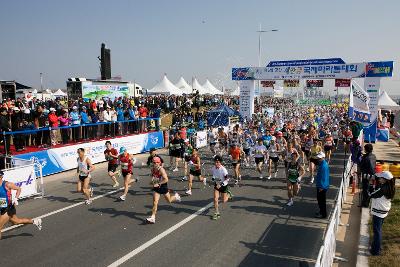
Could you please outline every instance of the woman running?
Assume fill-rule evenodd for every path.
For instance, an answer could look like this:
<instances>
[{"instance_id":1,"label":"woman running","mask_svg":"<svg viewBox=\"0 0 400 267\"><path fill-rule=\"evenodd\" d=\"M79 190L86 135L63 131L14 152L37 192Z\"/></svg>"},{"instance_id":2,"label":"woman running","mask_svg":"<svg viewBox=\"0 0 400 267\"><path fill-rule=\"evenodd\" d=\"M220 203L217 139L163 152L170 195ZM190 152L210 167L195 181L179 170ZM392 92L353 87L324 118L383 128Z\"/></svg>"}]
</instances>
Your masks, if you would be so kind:
<instances>
[{"instance_id":1,"label":"woman running","mask_svg":"<svg viewBox=\"0 0 400 267\"><path fill-rule=\"evenodd\" d=\"M287 172L287 168L289 164L292 160L293 153L295 153L299 154L297 150L294 147L292 142L288 142L287 147L285 150L284 158L285 174L286 178L288 174Z\"/></svg>"},{"instance_id":2,"label":"woman running","mask_svg":"<svg viewBox=\"0 0 400 267\"><path fill-rule=\"evenodd\" d=\"M85 151L84 148L80 148L77 150L78 156L77 161L78 165L77 172L78 176L77 189L78 192L82 192L86 198L85 204L88 205L92 203L93 189L91 186L89 189L89 186L91 178L91 173L95 168L90 159L85 155Z\"/></svg>"},{"instance_id":3,"label":"woman running","mask_svg":"<svg viewBox=\"0 0 400 267\"><path fill-rule=\"evenodd\" d=\"M275 139L272 139L270 143L270 146L268 150L269 162L268 171L269 169L269 175L267 179L270 180L272 176L272 165L274 165L274 178L278 177L277 176L278 171L279 155L280 147L277 143L276 145Z\"/></svg>"},{"instance_id":4,"label":"woman running","mask_svg":"<svg viewBox=\"0 0 400 267\"><path fill-rule=\"evenodd\" d=\"M249 133L246 133L242 143L242 147L245 155L244 156L245 163L246 167L249 167L250 163L250 153L251 149L254 145L254 143Z\"/></svg>"},{"instance_id":5,"label":"woman running","mask_svg":"<svg viewBox=\"0 0 400 267\"><path fill-rule=\"evenodd\" d=\"M241 159L244 154L243 150L240 148L238 144L234 144L232 148L231 146L230 153L228 154L230 154L232 161L232 165L234 169L235 179L235 185L239 185L239 184L241 181L240 167Z\"/></svg>"},{"instance_id":6,"label":"woman running","mask_svg":"<svg viewBox=\"0 0 400 267\"><path fill-rule=\"evenodd\" d=\"M6 223L9 221L14 225L21 224L34 224L40 231L42 228L42 221L40 218L36 219L22 218L17 217L16 212L16 205L18 205L18 198L21 193L21 188L15 185L14 183L8 182L3 179L4 173L3 171L0 171L0 240L1 238L1 231ZM15 198L12 197L11 190L16 190Z\"/></svg>"},{"instance_id":7,"label":"woman running","mask_svg":"<svg viewBox=\"0 0 400 267\"><path fill-rule=\"evenodd\" d=\"M170 203L175 202L180 202L181 200L180 196L177 192L173 195L175 196L171 196L168 188L168 178L167 174L165 170L162 166L161 159L158 157L154 157L153 160L152 174L153 194L153 200L152 215L146 219L147 222L153 224L155 223L155 217L157 212L158 204L161 195L164 195L164 198Z\"/></svg>"},{"instance_id":8,"label":"woman running","mask_svg":"<svg viewBox=\"0 0 400 267\"><path fill-rule=\"evenodd\" d=\"M300 189L300 183L303 176L305 172L303 166L300 164L299 159L299 155L297 151L293 151L292 155L291 156L291 160L287 165L287 172L286 170L287 176L287 184L288 196L289 200L287 204L287 206L292 206L294 202L293 201L294 196L298 195L298 193Z\"/></svg>"},{"instance_id":9,"label":"woman running","mask_svg":"<svg viewBox=\"0 0 400 267\"><path fill-rule=\"evenodd\" d=\"M228 201L230 193L228 183L229 183L228 172L224 166L222 164L222 157L218 155L214 157L215 166L212 169L213 178L212 178L214 182L214 204L215 212L212 218L212 219L216 220L220 218L219 205L219 197L222 196L222 202L225 203Z\"/></svg>"},{"instance_id":10,"label":"woman running","mask_svg":"<svg viewBox=\"0 0 400 267\"><path fill-rule=\"evenodd\" d=\"M133 165L135 164L136 160L132 155L128 153L126 148L121 146L120 151L119 160L121 167L121 172L124 179L124 191L122 195L118 198L122 201L126 201L126 196L128 192L130 186L134 181L136 182L139 180L135 179L131 179L133 174Z\"/></svg>"},{"instance_id":11,"label":"woman running","mask_svg":"<svg viewBox=\"0 0 400 267\"><path fill-rule=\"evenodd\" d=\"M189 139L186 139L184 142L185 146L184 147L184 156L183 154L184 160L184 176L181 181L187 181L188 179L188 164L190 161L192 156L193 150L193 148L189 141Z\"/></svg>"},{"instance_id":12,"label":"woman running","mask_svg":"<svg viewBox=\"0 0 400 267\"><path fill-rule=\"evenodd\" d=\"M114 183L113 188L115 188L119 186L119 184L117 180L116 175L118 175L118 170L117 172L118 164L118 151L114 148L113 148L111 143L110 141L106 141L105 146L106 144L106 149L104 152L105 158L108 162L108 173L109 177L113 180Z\"/></svg>"},{"instance_id":13,"label":"woman running","mask_svg":"<svg viewBox=\"0 0 400 267\"><path fill-rule=\"evenodd\" d=\"M205 185L206 185L206 178L201 176L201 162L199 154L197 149L193 149L192 154L190 158L189 164L190 170L188 185L188 189L185 193L188 195L192 195L192 192L193 178L196 177Z\"/></svg>"},{"instance_id":14,"label":"woman running","mask_svg":"<svg viewBox=\"0 0 400 267\"><path fill-rule=\"evenodd\" d=\"M331 155L332 150L333 150L334 143L333 139L334 140L330 132L326 132L326 136L324 140L324 149L328 163L330 163Z\"/></svg>"},{"instance_id":15,"label":"woman running","mask_svg":"<svg viewBox=\"0 0 400 267\"><path fill-rule=\"evenodd\" d=\"M262 166L265 160L265 158L267 154L267 149L263 144L263 140L260 138L259 137L257 145L254 146L254 156L256 167L256 169L261 177L258 178L263 179L262 172Z\"/></svg>"}]
</instances>

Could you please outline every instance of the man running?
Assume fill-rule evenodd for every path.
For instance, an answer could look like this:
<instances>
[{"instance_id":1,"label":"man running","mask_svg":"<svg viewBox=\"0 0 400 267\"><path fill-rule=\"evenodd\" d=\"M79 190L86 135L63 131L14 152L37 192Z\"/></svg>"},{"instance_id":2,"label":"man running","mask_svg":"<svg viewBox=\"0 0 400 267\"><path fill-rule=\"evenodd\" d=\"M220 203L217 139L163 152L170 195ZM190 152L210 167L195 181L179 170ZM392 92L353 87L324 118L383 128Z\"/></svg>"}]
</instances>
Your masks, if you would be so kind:
<instances>
[{"instance_id":1,"label":"man running","mask_svg":"<svg viewBox=\"0 0 400 267\"><path fill-rule=\"evenodd\" d=\"M256 166L256 170L257 170L260 176L258 177L261 179L263 179L262 172L262 166L265 160L265 156L267 155L267 149L263 144L263 140L260 138L259 137L257 145L254 146L254 157Z\"/></svg>"},{"instance_id":2,"label":"man running","mask_svg":"<svg viewBox=\"0 0 400 267\"><path fill-rule=\"evenodd\" d=\"M185 193L188 195L192 195L192 192L193 178L196 177L205 185L206 185L206 178L201 176L201 162L199 154L197 149L193 149L192 154L190 157L190 160L188 164L189 164L190 170L188 185L188 189Z\"/></svg>"},{"instance_id":3,"label":"man running","mask_svg":"<svg viewBox=\"0 0 400 267\"><path fill-rule=\"evenodd\" d=\"M130 186L133 182L137 182L139 180L135 179L131 179L133 174L133 165L135 164L136 160L132 155L128 153L126 148L121 146L120 151L119 160L121 167L121 172L124 179L124 191L122 195L118 198L122 201L126 201L126 196L128 192Z\"/></svg>"},{"instance_id":4,"label":"man running","mask_svg":"<svg viewBox=\"0 0 400 267\"><path fill-rule=\"evenodd\" d=\"M166 172L162 165L160 157L154 157L153 160L152 174L153 194L153 200L152 215L145 220L149 223L154 224L158 206L158 203L161 195L164 195L164 198L170 203L175 202L180 202L181 198L179 194L175 192L174 196L171 196L168 187L168 177Z\"/></svg>"},{"instance_id":5,"label":"man running","mask_svg":"<svg viewBox=\"0 0 400 267\"><path fill-rule=\"evenodd\" d=\"M188 166L190 161L191 161L193 150L193 148L189 141L189 139L186 139L184 142L184 152L183 156L184 160L184 176L181 181L187 181L188 179Z\"/></svg>"},{"instance_id":6,"label":"man running","mask_svg":"<svg viewBox=\"0 0 400 267\"><path fill-rule=\"evenodd\" d=\"M9 221L14 225L21 224L34 224L40 231L42 228L42 221L40 218L36 219L22 218L17 217L16 212L16 205L18 205L18 199L21 193L21 188L15 185L14 183L8 182L3 179L4 173L3 171L0 171L0 240L1 238L1 231L6 223ZM15 196L16 197L12 198L11 190L15 190L16 192Z\"/></svg>"},{"instance_id":7,"label":"man running","mask_svg":"<svg viewBox=\"0 0 400 267\"><path fill-rule=\"evenodd\" d=\"M113 180L114 183L113 188L115 188L119 186L119 182L117 180L116 175L118 175L118 170L117 172L118 164L118 151L114 148L113 148L111 143L110 141L106 141L105 146L106 144L106 149L104 152L105 158L108 162L108 173L109 177Z\"/></svg>"},{"instance_id":8,"label":"man running","mask_svg":"<svg viewBox=\"0 0 400 267\"><path fill-rule=\"evenodd\" d=\"M212 218L212 219L216 220L220 218L219 205L219 197L222 196L222 200L224 204L228 201L230 193L228 183L229 183L228 172L224 166L222 164L222 157L218 155L217 154L214 158L215 165L212 169L213 178L212 178L214 182L214 204L215 212Z\"/></svg>"},{"instance_id":9,"label":"man running","mask_svg":"<svg viewBox=\"0 0 400 267\"><path fill-rule=\"evenodd\" d=\"M269 177L268 175L267 179L270 180L272 176L272 164L274 167L274 178L278 177L277 176L278 170L279 157L280 147L275 141L275 139L272 139L270 143L270 148L269 146L267 153L268 151L269 164L268 168L269 172Z\"/></svg>"},{"instance_id":10,"label":"man running","mask_svg":"<svg viewBox=\"0 0 400 267\"><path fill-rule=\"evenodd\" d=\"M93 195L93 188L89 186L91 178L91 172L93 172L95 168L90 159L85 155L85 151L84 148L80 148L77 150L78 156L77 161L78 165L77 172L78 176L77 189L78 192L82 192L86 198L85 204L88 205L92 203L91 197L92 199Z\"/></svg>"},{"instance_id":11,"label":"man running","mask_svg":"<svg viewBox=\"0 0 400 267\"><path fill-rule=\"evenodd\" d=\"M293 201L294 196L297 196L300 189L300 183L303 176L305 172L303 167L301 163L300 165L299 158L299 154L295 149L292 153L291 157L291 161L287 163L287 184L288 196L289 200L287 204L287 206L292 206L294 202Z\"/></svg>"},{"instance_id":12,"label":"man running","mask_svg":"<svg viewBox=\"0 0 400 267\"><path fill-rule=\"evenodd\" d=\"M230 149L230 154L232 162L232 165L234 169L235 179L235 185L239 185L239 184L241 181L240 167L241 159L242 158L244 154L243 150L239 147L238 143L235 143Z\"/></svg>"}]
</instances>

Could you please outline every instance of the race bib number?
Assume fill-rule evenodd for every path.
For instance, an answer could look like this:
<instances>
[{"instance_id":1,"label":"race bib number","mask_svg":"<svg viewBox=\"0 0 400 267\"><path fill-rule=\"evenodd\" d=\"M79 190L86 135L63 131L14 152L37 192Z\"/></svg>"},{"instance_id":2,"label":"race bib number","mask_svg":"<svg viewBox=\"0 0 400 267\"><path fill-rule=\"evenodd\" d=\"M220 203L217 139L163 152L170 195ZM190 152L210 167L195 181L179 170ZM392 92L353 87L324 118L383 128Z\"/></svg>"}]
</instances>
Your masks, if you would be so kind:
<instances>
[{"instance_id":1,"label":"race bib number","mask_svg":"<svg viewBox=\"0 0 400 267\"><path fill-rule=\"evenodd\" d=\"M5 198L0 198L0 208L7 208L7 199Z\"/></svg>"}]
</instances>

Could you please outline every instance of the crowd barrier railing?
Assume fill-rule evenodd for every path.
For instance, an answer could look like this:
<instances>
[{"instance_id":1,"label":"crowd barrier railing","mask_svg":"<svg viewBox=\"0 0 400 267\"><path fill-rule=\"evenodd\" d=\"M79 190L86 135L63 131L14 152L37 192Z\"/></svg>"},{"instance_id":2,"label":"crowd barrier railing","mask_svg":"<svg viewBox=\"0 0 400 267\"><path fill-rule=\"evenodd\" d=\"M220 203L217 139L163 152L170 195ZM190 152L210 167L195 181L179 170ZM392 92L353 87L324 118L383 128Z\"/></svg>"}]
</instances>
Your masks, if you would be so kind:
<instances>
[{"instance_id":1,"label":"crowd barrier railing","mask_svg":"<svg viewBox=\"0 0 400 267\"><path fill-rule=\"evenodd\" d=\"M350 177L353 165L351 159L351 155L344 159L346 160L341 182L337 196L332 214L326 231L324 237L322 245L319 251L315 266L318 267L328 267L332 266L334 259L338 259L345 260L335 256L336 252L336 235L338 231L338 227L340 223L342 209L347 197L347 192L349 185ZM358 139L362 144L363 137L363 133L362 130Z\"/></svg>"}]
</instances>

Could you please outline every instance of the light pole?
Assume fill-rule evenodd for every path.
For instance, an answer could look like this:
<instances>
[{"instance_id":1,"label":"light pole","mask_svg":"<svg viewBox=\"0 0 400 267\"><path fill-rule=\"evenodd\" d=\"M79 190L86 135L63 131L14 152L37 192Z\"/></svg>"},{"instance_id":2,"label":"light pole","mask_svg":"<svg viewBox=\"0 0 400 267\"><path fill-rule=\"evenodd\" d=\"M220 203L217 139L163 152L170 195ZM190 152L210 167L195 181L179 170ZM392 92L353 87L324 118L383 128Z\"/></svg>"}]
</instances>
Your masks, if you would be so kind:
<instances>
[{"instance_id":1,"label":"light pole","mask_svg":"<svg viewBox=\"0 0 400 267\"><path fill-rule=\"evenodd\" d=\"M41 89L42 94L43 92L43 74L41 71L40 75L40 79Z\"/></svg>"},{"instance_id":2,"label":"light pole","mask_svg":"<svg viewBox=\"0 0 400 267\"><path fill-rule=\"evenodd\" d=\"M278 29L262 30L262 27L260 22L259 26L259 30L257 32L259 33L259 37L258 52L258 67L261 67L261 35L262 33L273 32L278 32ZM258 80L258 89L260 93L260 80Z\"/></svg>"}]
</instances>

